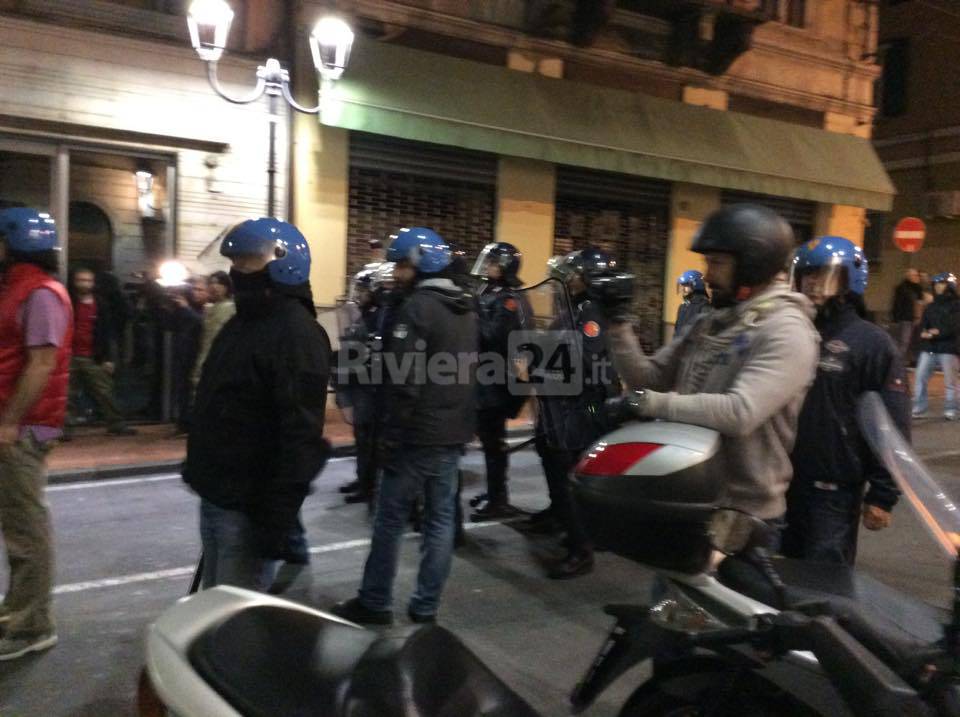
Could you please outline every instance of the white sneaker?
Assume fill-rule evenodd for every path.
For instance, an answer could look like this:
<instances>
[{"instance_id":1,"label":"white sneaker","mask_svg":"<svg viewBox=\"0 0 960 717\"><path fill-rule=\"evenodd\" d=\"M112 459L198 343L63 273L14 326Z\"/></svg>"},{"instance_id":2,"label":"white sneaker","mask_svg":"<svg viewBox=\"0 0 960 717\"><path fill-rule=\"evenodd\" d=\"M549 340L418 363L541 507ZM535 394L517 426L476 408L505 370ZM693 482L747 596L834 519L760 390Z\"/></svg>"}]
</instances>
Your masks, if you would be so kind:
<instances>
[{"instance_id":1,"label":"white sneaker","mask_svg":"<svg viewBox=\"0 0 960 717\"><path fill-rule=\"evenodd\" d=\"M957 411L946 411L944 416L947 421L952 421L957 420L958 416Z\"/></svg>"},{"instance_id":2,"label":"white sneaker","mask_svg":"<svg viewBox=\"0 0 960 717\"><path fill-rule=\"evenodd\" d=\"M928 417L928 414L926 410L922 411L914 410L912 412L912 417L915 418L923 418Z\"/></svg>"},{"instance_id":3,"label":"white sneaker","mask_svg":"<svg viewBox=\"0 0 960 717\"><path fill-rule=\"evenodd\" d=\"M45 635L19 638L8 637L0 638L0 661L13 660L24 656L32 652L37 652L49 649L56 645L58 641L57 635L54 633Z\"/></svg>"}]
</instances>

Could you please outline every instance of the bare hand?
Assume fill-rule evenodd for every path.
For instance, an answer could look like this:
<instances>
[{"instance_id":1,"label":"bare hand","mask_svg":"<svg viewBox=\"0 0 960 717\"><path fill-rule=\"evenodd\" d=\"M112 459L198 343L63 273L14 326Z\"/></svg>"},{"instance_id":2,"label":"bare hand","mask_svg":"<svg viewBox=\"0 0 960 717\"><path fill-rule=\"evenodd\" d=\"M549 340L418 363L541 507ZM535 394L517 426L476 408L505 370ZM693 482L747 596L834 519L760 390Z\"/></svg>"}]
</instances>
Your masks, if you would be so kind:
<instances>
[{"instance_id":1,"label":"bare hand","mask_svg":"<svg viewBox=\"0 0 960 717\"><path fill-rule=\"evenodd\" d=\"M938 336L940 333L939 329L935 328L928 330L929 337Z\"/></svg>"},{"instance_id":2,"label":"bare hand","mask_svg":"<svg viewBox=\"0 0 960 717\"><path fill-rule=\"evenodd\" d=\"M113 375L115 371L115 367L114 363L109 361L104 361L101 365L105 372L110 375Z\"/></svg>"},{"instance_id":3,"label":"bare hand","mask_svg":"<svg viewBox=\"0 0 960 717\"><path fill-rule=\"evenodd\" d=\"M188 305L187 298L181 295L176 295L173 298L173 303L182 308L186 308Z\"/></svg>"},{"instance_id":4,"label":"bare hand","mask_svg":"<svg viewBox=\"0 0 960 717\"><path fill-rule=\"evenodd\" d=\"M891 523L892 516L890 512L876 506L868 504L864 504L863 515L863 524L866 529L873 531L877 531L887 528Z\"/></svg>"}]
</instances>

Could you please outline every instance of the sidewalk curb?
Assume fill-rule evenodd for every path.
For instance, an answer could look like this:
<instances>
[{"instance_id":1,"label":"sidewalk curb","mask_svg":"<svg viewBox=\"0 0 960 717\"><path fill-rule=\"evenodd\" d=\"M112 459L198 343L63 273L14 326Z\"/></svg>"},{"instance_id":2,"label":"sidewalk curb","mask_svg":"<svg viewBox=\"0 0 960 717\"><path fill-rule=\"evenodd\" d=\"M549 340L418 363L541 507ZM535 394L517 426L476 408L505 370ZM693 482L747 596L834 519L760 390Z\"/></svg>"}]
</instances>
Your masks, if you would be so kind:
<instances>
[{"instance_id":1,"label":"sidewalk curb","mask_svg":"<svg viewBox=\"0 0 960 717\"><path fill-rule=\"evenodd\" d=\"M70 469L48 473L48 485L54 485L81 482L119 479L167 473L179 473L183 461L161 461L122 465L103 466L72 470ZM354 456L356 451L354 443L346 443L333 446L331 457L337 458ZM509 438L530 438L534 434L530 428L520 428L506 431Z\"/></svg>"}]
</instances>

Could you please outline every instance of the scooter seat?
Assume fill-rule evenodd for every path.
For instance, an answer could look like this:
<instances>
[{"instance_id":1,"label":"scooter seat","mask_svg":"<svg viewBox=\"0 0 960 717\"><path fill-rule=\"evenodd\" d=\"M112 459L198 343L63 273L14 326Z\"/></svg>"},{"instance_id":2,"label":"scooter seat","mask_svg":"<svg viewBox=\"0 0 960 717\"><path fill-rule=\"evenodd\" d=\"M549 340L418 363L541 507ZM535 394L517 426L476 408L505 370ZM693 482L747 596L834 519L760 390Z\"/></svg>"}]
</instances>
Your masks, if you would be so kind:
<instances>
[{"instance_id":1,"label":"scooter seat","mask_svg":"<svg viewBox=\"0 0 960 717\"><path fill-rule=\"evenodd\" d=\"M378 633L285 607L263 605L243 610L208 630L195 641L189 651L189 660L200 676L244 717L538 717L537 713L496 676L451 633L434 625L383 638Z\"/></svg>"},{"instance_id":2,"label":"scooter seat","mask_svg":"<svg viewBox=\"0 0 960 717\"><path fill-rule=\"evenodd\" d=\"M537 713L493 673L454 635L441 627L427 625L407 636L385 637L370 647L357 666L345 700L344 717L537 717Z\"/></svg>"},{"instance_id":3,"label":"scooter seat","mask_svg":"<svg viewBox=\"0 0 960 717\"><path fill-rule=\"evenodd\" d=\"M368 649L378 638L376 633L293 609L276 606L262 605L243 610L204 633L190 646L189 659L198 674L241 714L250 717L325 717L339 714L340 702L354 668Z\"/></svg>"},{"instance_id":4,"label":"scooter seat","mask_svg":"<svg viewBox=\"0 0 960 717\"><path fill-rule=\"evenodd\" d=\"M773 558L773 565L785 586L786 609L793 609L806 604L820 603L825 605L843 628L905 679L915 678L922 666L942 651L938 644L943 639L943 628L950 618L949 613L887 586L864 573L845 566L781 558ZM769 581L753 563L741 557L733 557L722 561L717 576L722 584L770 606L777 607L775 591Z\"/></svg>"}]
</instances>

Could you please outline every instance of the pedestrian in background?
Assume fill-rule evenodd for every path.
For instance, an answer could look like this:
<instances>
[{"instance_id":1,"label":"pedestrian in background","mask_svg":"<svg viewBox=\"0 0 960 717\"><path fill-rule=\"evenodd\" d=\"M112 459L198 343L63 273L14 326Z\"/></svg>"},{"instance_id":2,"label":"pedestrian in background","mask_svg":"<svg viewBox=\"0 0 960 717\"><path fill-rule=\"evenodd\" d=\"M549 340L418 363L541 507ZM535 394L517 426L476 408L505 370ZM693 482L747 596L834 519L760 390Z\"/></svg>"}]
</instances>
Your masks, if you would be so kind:
<instances>
[{"instance_id":1,"label":"pedestrian in background","mask_svg":"<svg viewBox=\"0 0 960 717\"><path fill-rule=\"evenodd\" d=\"M678 278L677 287L682 296L682 301L677 313L674 331L674 336L678 335L695 321L701 313L709 311L710 306L706 288L702 273L695 270L684 271Z\"/></svg>"},{"instance_id":2,"label":"pedestrian in background","mask_svg":"<svg viewBox=\"0 0 960 717\"><path fill-rule=\"evenodd\" d=\"M184 481L201 496L200 531L203 548L202 587L227 584L265 591L272 585L279 561L293 558L291 543L300 541L298 514L312 482L328 459L329 445L323 437L330 350L328 337L317 321L309 283L310 257L307 241L295 226L277 219L263 218L239 223L224 235L219 252L233 262L230 276L235 292L236 313L216 336L200 376L183 473Z\"/></svg>"},{"instance_id":3,"label":"pedestrian in background","mask_svg":"<svg viewBox=\"0 0 960 717\"><path fill-rule=\"evenodd\" d=\"M905 364L909 364L911 360L911 349L916 326L918 326L924 305L923 290L920 283L920 273L914 268L910 268L905 272L903 280L897 285L894 294L891 315L895 328L895 335L898 348Z\"/></svg>"},{"instance_id":4,"label":"pedestrian in background","mask_svg":"<svg viewBox=\"0 0 960 717\"><path fill-rule=\"evenodd\" d=\"M475 361L462 365L477 349L477 331L473 298L452 281L449 269L452 260L450 247L435 231L420 226L401 230L388 249L387 260L396 262L396 283L414 287L398 309L384 357L394 366L420 366L389 378L384 429L386 445L383 475L377 498L372 541L358 595L331 608L334 614L357 623L392 624L393 587L402 537L415 500L422 491L425 497L421 559L415 591L408 604L407 614L414 623L434 623L451 564L454 544L459 461L463 445L473 437L475 426ZM442 376L433 373L443 364Z\"/></svg>"},{"instance_id":5,"label":"pedestrian in background","mask_svg":"<svg viewBox=\"0 0 960 717\"><path fill-rule=\"evenodd\" d=\"M191 392L195 393L200 377L203 365L208 355L214 339L229 319L237 312L233 298L233 285L228 273L223 271L216 271L208 277L207 292L209 303L204 309L200 344L191 379Z\"/></svg>"},{"instance_id":6,"label":"pedestrian in background","mask_svg":"<svg viewBox=\"0 0 960 717\"><path fill-rule=\"evenodd\" d=\"M889 472L881 465L862 436L857 418L859 400L866 391L879 392L891 417L905 437L910 437L909 398L901 355L888 333L859 316L868 279L868 262L861 248L842 237L826 236L809 241L799 249L793 263L793 290L802 292L817 308L815 325L821 337L817 375L800 412L796 441L791 456L794 474L787 493L787 526L783 534L782 551L787 557L853 566L856 558L859 524L872 531L888 528L900 492Z\"/></svg>"},{"instance_id":7,"label":"pedestrian in background","mask_svg":"<svg viewBox=\"0 0 960 717\"><path fill-rule=\"evenodd\" d=\"M182 435L188 433L190 425L193 388L191 380L200 349L203 329L203 316L208 296L207 281L205 277L191 277L183 287L179 287L172 294L170 303L166 306L165 327L173 333L172 364L172 378L173 398L177 411L175 435Z\"/></svg>"},{"instance_id":8,"label":"pedestrian in background","mask_svg":"<svg viewBox=\"0 0 960 717\"><path fill-rule=\"evenodd\" d=\"M29 208L0 209L0 521L9 568L9 583L0 606L0 660L12 660L32 652L49 649L58 642L52 610L54 562L50 516L45 498L47 453L61 433L66 413L73 326L71 303L67 291L55 277L58 268L59 246L55 225L49 215Z\"/></svg>"},{"instance_id":9,"label":"pedestrian in background","mask_svg":"<svg viewBox=\"0 0 960 717\"><path fill-rule=\"evenodd\" d=\"M119 353L118 336L115 330L115 312L97 291L94 271L80 266L71 273L70 292L73 306L74 324L72 355L70 370L70 393L68 429L63 438L69 441L69 428L76 419L78 401L82 391L93 400L107 425L107 432L114 435L130 436L137 434L136 430L128 426L117 405L114 393L115 356Z\"/></svg>"},{"instance_id":10,"label":"pedestrian in background","mask_svg":"<svg viewBox=\"0 0 960 717\"><path fill-rule=\"evenodd\" d=\"M947 420L957 420L957 378L960 365L960 346L958 339L960 335L960 299L957 294L957 277L951 272L942 272L933 277L934 300L924 310L920 325L920 346L914 385L913 417L925 417L928 409L928 382L938 366L943 372L945 391L944 416Z\"/></svg>"}]
</instances>

